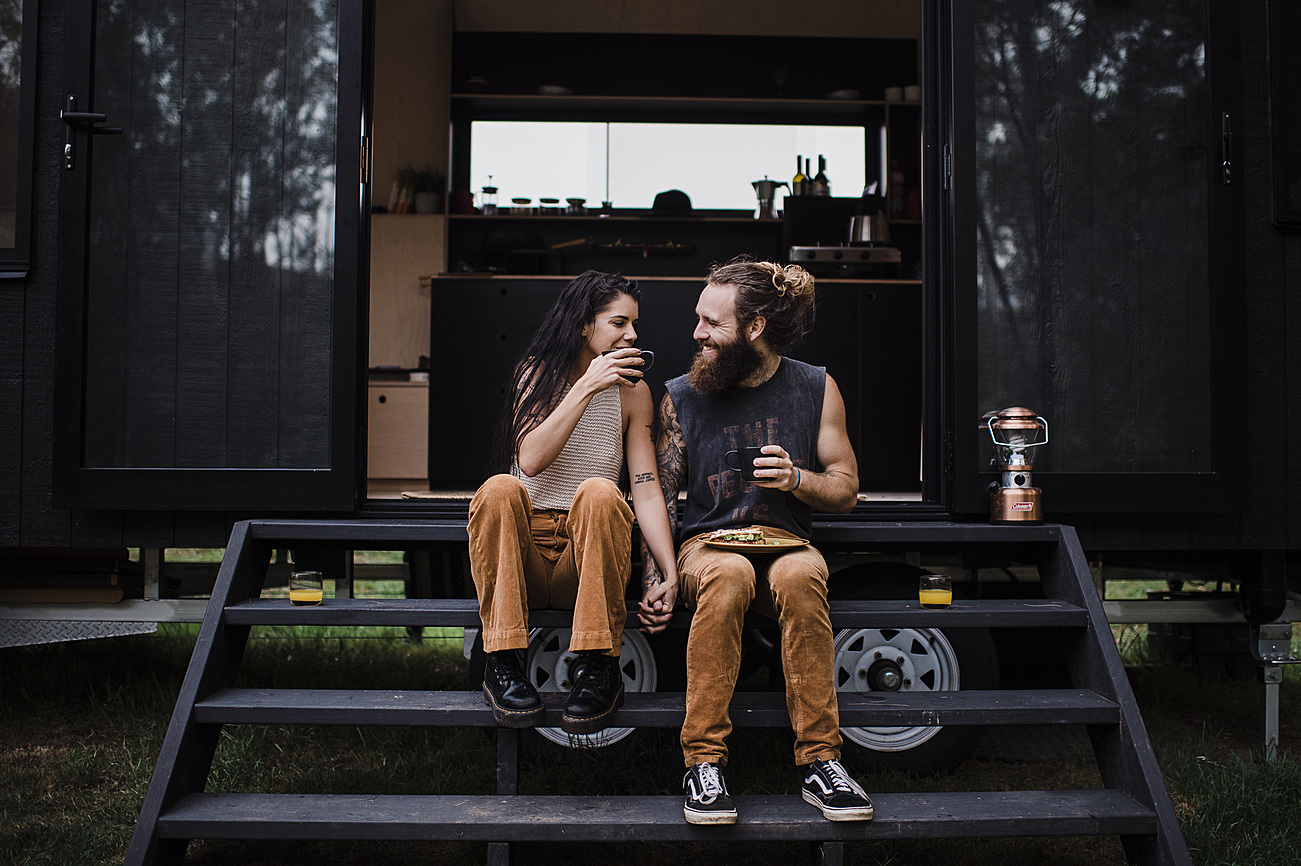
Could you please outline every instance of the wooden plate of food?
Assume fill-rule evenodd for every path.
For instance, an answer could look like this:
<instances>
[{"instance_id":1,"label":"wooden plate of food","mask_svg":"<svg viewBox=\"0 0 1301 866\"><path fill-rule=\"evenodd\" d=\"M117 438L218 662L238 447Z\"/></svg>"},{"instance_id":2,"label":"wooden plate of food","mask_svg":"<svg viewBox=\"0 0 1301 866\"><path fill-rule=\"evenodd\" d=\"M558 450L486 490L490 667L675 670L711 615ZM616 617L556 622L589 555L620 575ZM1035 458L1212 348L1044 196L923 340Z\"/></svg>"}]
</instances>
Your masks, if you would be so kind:
<instances>
[{"instance_id":1,"label":"wooden plate of food","mask_svg":"<svg viewBox=\"0 0 1301 866\"><path fill-rule=\"evenodd\" d=\"M729 528L715 531L703 539L705 544L716 548L749 553L766 553L783 551L810 544L806 539L781 536L766 536L764 527L753 526L741 528Z\"/></svg>"}]
</instances>

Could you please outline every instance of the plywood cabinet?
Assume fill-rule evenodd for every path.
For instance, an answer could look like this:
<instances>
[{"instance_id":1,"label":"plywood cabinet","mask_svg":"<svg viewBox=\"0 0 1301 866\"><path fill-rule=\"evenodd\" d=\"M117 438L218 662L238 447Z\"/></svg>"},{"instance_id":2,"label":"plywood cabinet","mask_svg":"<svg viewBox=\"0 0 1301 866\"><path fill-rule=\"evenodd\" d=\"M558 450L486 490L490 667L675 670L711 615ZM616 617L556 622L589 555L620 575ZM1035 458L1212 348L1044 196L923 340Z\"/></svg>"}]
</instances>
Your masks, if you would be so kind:
<instances>
[{"instance_id":1,"label":"plywood cabinet","mask_svg":"<svg viewBox=\"0 0 1301 866\"><path fill-rule=\"evenodd\" d=\"M368 476L373 479L410 479L423 481L427 474L427 450L429 407L429 383L386 382L371 383L368 389Z\"/></svg>"},{"instance_id":2,"label":"plywood cabinet","mask_svg":"<svg viewBox=\"0 0 1301 866\"><path fill-rule=\"evenodd\" d=\"M443 270L445 258L445 216L404 214L400 215L374 215L372 219L369 366L416 369L420 355L429 355L430 290L428 279L420 279Z\"/></svg>"}]
</instances>

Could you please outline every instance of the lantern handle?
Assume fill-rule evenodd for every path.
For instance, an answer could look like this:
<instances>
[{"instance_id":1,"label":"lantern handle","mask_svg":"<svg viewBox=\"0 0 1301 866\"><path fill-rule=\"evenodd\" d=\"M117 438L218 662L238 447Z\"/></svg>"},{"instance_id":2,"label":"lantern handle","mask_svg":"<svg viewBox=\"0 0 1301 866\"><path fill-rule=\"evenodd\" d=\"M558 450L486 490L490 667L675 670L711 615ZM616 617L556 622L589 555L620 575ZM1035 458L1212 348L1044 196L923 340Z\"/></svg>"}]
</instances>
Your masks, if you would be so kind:
<instances>
[{"instance_id":1,"label":"lantern handle","mask_svg":"<svg viewBox=\"0 0 1301 866\"><path fill-rule=\"evenodd\" d=\"M1038 447L1047 444L1049 440L1048 427L1048 423L1044 417L1040 416L1035 416L1036 419L1043 424L1044 436L1042 442L1032 442L1022 443L1021 447ZM987 420L987 427L990 434L991 440L995 446L1010 447L1010 443L999 442L995 435L992 425L993 420L998 416L990 416Z\"/></svg>"}]
</instances>

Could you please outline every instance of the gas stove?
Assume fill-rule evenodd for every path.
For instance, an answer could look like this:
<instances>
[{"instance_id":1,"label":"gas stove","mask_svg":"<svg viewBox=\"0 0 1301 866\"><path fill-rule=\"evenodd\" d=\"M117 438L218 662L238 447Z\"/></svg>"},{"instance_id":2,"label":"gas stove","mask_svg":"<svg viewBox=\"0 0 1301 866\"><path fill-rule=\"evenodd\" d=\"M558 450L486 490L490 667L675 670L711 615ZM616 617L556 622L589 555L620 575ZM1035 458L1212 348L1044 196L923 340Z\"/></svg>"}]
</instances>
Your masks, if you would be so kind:
<instances>
[{"instance_id":1,"label":"gas stove","mask_svg":"<svg viewBox=\"0 0 1301 866\"><path fill-rule=\"evenodd\" d=\"M889 278L898 276L902 253L898 248L879 244L794 246L789 248L788 259L792 264L799 264L815 276L835 276Z\"/></svg>"}]
</instances>

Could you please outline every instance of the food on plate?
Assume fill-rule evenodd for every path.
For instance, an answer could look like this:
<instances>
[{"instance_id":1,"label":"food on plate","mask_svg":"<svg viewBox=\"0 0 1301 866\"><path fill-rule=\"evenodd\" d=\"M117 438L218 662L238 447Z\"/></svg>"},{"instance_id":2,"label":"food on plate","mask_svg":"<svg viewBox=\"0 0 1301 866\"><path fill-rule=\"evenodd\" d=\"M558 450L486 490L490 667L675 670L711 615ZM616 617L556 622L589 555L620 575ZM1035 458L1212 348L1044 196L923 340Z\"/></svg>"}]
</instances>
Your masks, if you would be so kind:
<instances>
[{"instance_id":1,"label":"food on plate","mask_svg":"<svg viewBox=\"0 0 1301 866\"><path fill-rule=\"evenodd\" d=\"M753 543L760 544L764 542L764 531L762 527L752 526L743 528L727 528L714 531L708 538L709 542Z\"/></svg>"}]
</instances>

